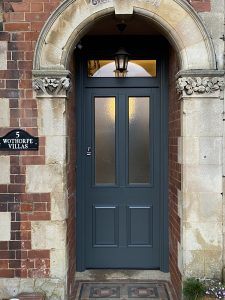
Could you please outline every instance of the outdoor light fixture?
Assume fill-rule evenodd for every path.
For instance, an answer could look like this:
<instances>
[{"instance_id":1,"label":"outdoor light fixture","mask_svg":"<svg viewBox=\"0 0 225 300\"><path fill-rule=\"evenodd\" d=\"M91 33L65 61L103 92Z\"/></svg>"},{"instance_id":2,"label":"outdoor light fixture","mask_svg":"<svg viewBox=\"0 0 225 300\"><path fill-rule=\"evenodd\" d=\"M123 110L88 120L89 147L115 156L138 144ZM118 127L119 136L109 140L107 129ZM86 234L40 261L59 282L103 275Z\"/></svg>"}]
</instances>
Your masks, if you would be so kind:
<instances>
[{"instance_id":1,"label":"outdoor light fixture","mask_svg":"<svg viewBox=\"0 0 225 300\"><path fill-rule=\"evenodd\" d=\"M127 73L127 69L128 65L129 55L127 51L123 48L121 47L115 54L115 61L116 71L122 73Z\"/></svg>"},{"instance_id":2,"label":"outdoor light fixture","mask_svg":"<svg viewBox=\"0 0 225 300\"><path fill-rule=\"evenodd\" d=\"M128 52L123 48L125 47L120 47L118 51L115 54L115 67L116 65L115 76L118 77L126 77L128 64L129 56ZM121 34L122 34L125 29L127 25L123 22L119 24L117 24L117 27Z\"/></svg>"}]
</instances>

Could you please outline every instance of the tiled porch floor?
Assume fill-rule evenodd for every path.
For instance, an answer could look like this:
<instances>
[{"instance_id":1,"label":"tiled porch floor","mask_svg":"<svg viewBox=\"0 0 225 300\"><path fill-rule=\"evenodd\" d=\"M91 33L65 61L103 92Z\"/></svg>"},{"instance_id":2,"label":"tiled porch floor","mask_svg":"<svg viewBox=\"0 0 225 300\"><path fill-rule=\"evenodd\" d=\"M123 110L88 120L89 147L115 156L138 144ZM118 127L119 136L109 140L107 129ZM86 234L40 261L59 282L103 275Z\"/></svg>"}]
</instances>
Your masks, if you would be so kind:
<instances>
[{"instance_id":1,"label":"tiled porch floor","mask_svg":"<svg viewBox=\"0 0 225 300\"><path fill-rule=\"evenodd\" d=\"M159 271L131 270L90 270L76 274L76 288L71 299L69 300L140 300L154 300L176 300L170 281L170 277L168 273L163 273Z\"/></svg>"}]
</instances>

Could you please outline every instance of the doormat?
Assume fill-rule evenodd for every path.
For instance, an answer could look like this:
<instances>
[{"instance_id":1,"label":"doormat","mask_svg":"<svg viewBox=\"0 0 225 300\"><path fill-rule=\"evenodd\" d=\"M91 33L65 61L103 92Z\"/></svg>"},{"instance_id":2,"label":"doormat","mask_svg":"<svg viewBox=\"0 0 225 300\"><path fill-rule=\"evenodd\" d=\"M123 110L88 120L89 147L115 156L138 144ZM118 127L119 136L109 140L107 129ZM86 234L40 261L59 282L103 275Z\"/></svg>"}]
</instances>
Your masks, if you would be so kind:
<instances>
[{"instance_id":1,"label":"doormat","mask_svg":"<svg viewBox=\"0 0 225 300\"><path fill-rule=\"evenodd\" d=\"M153 281L149 282L136 282L138 281L132 282L109 282L111 283L105 282L84 282L80 281L77 287L77 291L75 300L106 300L110 299L115 300L145 300L149 299L162 300L173 300L171 293L169 285L167 282L160 282L162 281L156 282Z\"/></svg>"}]
</instances>

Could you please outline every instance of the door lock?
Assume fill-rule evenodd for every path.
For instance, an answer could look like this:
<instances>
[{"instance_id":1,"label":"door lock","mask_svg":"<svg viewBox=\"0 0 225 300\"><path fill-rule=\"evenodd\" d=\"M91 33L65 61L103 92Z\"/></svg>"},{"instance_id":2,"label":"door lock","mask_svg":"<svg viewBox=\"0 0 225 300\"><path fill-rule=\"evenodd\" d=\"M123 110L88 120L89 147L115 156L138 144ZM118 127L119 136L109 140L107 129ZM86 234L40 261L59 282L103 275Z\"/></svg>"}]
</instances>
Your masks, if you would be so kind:
<instances>
[{"instance_id":1,"label":"door lock","mask_svg":"<svg viewBox=\"0 0 225 300\"><path fill-rule=\"evenodd\" d=\"M91 148L92 147L87 147L86 157L87 156L91 156L92 155Z\"/></svg>"}]
</instances>

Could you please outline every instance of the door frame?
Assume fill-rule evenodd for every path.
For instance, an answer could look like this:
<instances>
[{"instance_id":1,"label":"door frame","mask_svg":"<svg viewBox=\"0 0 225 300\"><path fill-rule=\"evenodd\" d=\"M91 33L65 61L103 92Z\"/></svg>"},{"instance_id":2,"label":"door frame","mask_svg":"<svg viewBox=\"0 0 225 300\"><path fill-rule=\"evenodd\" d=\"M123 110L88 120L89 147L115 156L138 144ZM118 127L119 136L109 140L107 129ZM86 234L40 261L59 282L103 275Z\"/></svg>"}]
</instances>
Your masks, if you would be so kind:
<instances>
[{"instance_id":1,"label":"door frame","mask_svg":"<svg viewBox=\"0 0 225 300\"><path fill-rule=\"evenodd\" d=\"M85 93L85 87L110 87L114 88L125 87L121 84L125 82L127 88L132 87L160 87L160 96L161 132L166 134L161 134L160 157L161 162L160 169L161 173L160 204L160 216L161 222L160 231L160 270L164 272L169 272L169 242L168 233L169 229L168 216L168 97L168 43L164 38L158 37L123 37L122 44L132 48L132 54L138 53L138 58L149 58L149 52L157 61L157 78L122 78L123 82L121 80L121 78L87 78L86 66L86 62L88 58L102 59L110 57L116 50L121 43L121 39L117 37L86 37L82 42L84 50L79 50L75 51L75 79L76 91L75 95L76 103L76 151L77 155L76 168L76 229L76 265L77 271L83 271L86 269L85 264L85 217L84 186L82 178L84 178L84 160L82 157L86 150L82 141L84 137L85 119L84 110L82 106L84 101ZM132 45L134 38L137 42L137 47ZM139 54L141 44L143 52ZM108 47L103 46L108 44Z\"/></svg>"}]
</instances>

